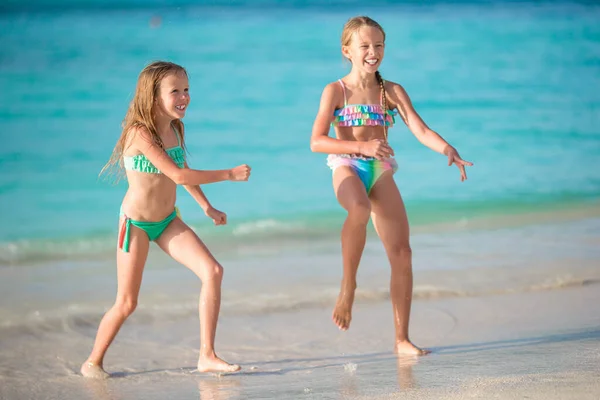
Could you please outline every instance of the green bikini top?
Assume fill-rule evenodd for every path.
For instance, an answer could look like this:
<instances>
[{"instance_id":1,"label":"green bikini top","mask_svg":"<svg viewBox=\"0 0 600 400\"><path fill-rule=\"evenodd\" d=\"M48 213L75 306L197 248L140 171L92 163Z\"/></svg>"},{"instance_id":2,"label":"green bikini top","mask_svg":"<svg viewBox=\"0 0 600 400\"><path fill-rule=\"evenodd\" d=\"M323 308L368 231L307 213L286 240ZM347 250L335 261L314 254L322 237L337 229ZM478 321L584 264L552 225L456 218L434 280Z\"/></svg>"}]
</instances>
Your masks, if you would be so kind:
<instances>
[{"instance_id":1,"label":"green bikini top","mask_svg":"<svg viewBox=\"0 0 600 400\"><path fill-rule=\"evenodd\" d=\"M139 154L134 156L123 156L123 160L125 169L146 173L157 174L163 173L151 163L144 154ZM178 141L178 145L164 150L180 169L185 167L185 153L181 145L181 141L180 136L174 126L173 128Z\"/></svg>"}]
</instances>

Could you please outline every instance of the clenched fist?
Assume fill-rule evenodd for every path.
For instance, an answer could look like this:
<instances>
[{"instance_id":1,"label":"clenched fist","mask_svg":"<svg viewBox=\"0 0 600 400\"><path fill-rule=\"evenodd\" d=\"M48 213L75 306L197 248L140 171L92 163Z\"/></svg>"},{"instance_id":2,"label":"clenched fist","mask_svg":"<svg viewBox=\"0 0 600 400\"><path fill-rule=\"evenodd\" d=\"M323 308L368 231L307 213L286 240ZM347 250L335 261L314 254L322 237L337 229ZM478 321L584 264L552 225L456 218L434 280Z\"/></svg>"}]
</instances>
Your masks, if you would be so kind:
<instances>
[{"instance_id":1,"label":"clenched fist","mask_svg":"<svg viewBox=\"0 0 600 400\"><path fill-rule=\"evenodd\" d=\"M234 181L246 181L248 180L250 175L251 169L248 165L244 164L241 165L231 169L229 172L229 180Z\"/></svg>"}]
</instances>

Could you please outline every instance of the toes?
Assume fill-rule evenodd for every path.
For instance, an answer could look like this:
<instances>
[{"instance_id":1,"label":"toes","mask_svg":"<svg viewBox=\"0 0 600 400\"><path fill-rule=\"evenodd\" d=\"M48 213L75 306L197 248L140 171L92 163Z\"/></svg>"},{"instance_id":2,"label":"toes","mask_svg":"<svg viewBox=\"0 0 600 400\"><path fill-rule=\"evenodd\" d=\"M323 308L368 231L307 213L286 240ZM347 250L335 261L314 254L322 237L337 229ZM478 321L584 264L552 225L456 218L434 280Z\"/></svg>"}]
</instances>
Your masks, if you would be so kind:
<instances>
[{"instance_id":1,"label":"toes","mask_svg":"<svg viewBox=\"0 0 600 400\"><path fill-rule=\"evenodd\" d=\"M334 321L335 325L339 328L337 329L342 329L342 326L340 320L336 318Z\"/></svg>"},{"instance_id":2,"label":"toes","mask_svg":"<svg viewBox=\"0 0 600 400\"><path fill-rule=\"evenodd\" d=\"M228 365L228 372L236 372L240 370L241 370L241 366L237 365L238 364Z\"/></svg>"},{"instance_id":3,"label":"toes","mask_svg":"<svg viewBox=\"0 0 600 400\"><path fill-rule=\"evenodd\" d=\"M348 317L343 314L338 314L334 311L333 316L332 314L332 319L336 326L341 330L346 331L349 327L351 317Z\"/></svg>"},{"instance_id":4,"label":"toes","mask_svg":"<svg viewBox=\"0 0 600 400\"><path fill-rule=\"evenodd\" d=\"M335 325L340 329L342 329L341 322L341 321L337 314L336 315L334 311L334 314L332 315L332 319Z\"/></svg>"},{"instance_id":5,"label":"toes","mask_svg":"<svg viewBox=\"0 0 600 400\"><path fill-rule=\"evenodd\" d=\"M344 330L344 331L348 329L350 320L346 318L346 319L343 320L342 326L342 330Z\"/></svg>"}]
</instances>

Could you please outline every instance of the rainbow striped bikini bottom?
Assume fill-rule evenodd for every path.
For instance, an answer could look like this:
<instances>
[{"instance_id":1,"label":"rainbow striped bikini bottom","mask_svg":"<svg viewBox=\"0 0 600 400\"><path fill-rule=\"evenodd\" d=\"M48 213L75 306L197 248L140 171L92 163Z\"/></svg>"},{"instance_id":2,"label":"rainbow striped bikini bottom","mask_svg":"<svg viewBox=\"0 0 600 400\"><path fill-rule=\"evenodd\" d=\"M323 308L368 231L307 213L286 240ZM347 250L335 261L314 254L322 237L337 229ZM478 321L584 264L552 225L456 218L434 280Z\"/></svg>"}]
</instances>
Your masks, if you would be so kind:
<instances>
[{"instance_id":1,"label":"rainbow striped bikini bottom","mask_svg":"<svg viewBox=\"0 0 600 400\"><path fill-rule=\"evenodd\" d=\"M391 170L395 173L398 168L398 165L394 158L389 158L381 160L371 157L358 156L347 154L330 154L327 158L327 164L331 169L332 171L341 166L346 166L351 168L361 180L365 187L367 193L369 193L377 181L385 171Z\"/></svg>"}]
</instances>

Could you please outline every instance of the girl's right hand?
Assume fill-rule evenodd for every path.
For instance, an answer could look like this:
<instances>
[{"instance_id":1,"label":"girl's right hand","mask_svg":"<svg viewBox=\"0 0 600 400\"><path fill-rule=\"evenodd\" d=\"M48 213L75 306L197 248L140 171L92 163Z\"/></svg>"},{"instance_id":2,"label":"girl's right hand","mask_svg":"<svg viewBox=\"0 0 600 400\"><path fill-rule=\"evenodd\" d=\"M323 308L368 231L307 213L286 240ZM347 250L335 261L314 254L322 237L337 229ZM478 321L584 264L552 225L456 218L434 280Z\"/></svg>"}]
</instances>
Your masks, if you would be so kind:
<instances>
[{"instance_id":1,"label":"girl's right hand","mask_svg":"<svg viewBox=\"0 0 600 400\"><path fill-rule=\"evenodd\" d=\"M389 145L387 141L379 139L374 139L367 142L361 143L361 153L366 156L375 158L379 160L385 159L390 157L394 155L394 151Z\"/></svg>"},{"instance_id":2,"label":"girl's right hand","mask_svg":"<svg viewBox=\"0 0 600 400\"><path fill-rule=\"evenodd\" d=\"M229 180L234 181L247 181L249 177L251 169L248 165L244 164L239 166L238 166L229 170Z\"/></svg>"}]
</instances>

